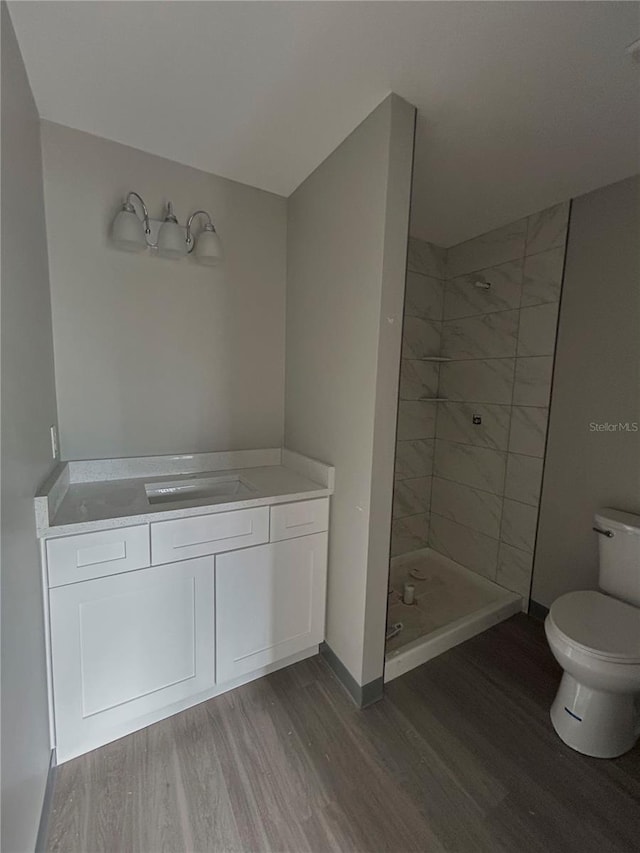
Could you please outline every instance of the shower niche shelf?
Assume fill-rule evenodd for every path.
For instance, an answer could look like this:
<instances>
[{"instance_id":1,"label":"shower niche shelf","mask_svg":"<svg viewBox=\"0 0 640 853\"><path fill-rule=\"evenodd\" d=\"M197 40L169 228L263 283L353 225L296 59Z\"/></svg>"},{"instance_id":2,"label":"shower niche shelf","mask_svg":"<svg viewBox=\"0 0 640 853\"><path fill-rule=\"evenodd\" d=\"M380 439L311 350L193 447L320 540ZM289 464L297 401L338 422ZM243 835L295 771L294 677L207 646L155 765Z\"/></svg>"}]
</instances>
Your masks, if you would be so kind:
<instances>
[{"instance_id":1,"label":"shower niche shelf","mask_svg":"<svg viewBox=\"0 0 640 853\"><path fill-rule=\"evenodd\" d=\"M447 357L433 356L427 356L417 360L428 362L433 362L440 363L445 362L449 362L453 359Z\"/></svg>"}]
</instances>

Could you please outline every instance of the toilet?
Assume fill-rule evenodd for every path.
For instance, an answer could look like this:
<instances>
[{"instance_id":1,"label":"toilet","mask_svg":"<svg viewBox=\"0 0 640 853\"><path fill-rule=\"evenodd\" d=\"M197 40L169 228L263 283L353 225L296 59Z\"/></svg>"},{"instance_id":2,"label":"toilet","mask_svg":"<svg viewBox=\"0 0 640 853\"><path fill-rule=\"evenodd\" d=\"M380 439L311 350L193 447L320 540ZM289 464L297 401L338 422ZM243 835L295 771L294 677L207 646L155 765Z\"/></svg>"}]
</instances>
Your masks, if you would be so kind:
<instances>
[{"instance_id":1,"label":"toilet","mask_svg":"<svg viewBox=\"0 0 640 853\"><path fill-rule=\"evenodd\" d=\"M608 508L596 512L594 529L598 535L599 551L599 591L584 590L565 594L553 603L545 621L545 631L552 653L564 671L550 714L554 730L568 746L586 755L601 758L617 757L631 749L640 736L640 516Z\"/></svg>"}]
</instances>

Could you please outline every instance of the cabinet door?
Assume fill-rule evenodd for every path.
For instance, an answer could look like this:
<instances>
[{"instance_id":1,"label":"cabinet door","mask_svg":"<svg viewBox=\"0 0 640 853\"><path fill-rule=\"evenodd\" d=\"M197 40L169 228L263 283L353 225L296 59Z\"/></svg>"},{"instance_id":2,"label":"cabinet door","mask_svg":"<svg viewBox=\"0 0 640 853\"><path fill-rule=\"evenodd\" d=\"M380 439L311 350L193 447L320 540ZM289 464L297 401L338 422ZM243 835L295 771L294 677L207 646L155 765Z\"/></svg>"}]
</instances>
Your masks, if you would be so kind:
<instances>
[{"instance_id":1,"label":"cabinet door","mask_svg":"<svg viewBox=\"0 0 640 853\"><path fill-rule=\"evenodd\" d=\"M218 684L225 682L319 644L324 639L327 533L311 535L216 556L216 659Z\"/></svg>"},{"instance_id":2,"label":"cabinet door","mask_svg":"<svg viewBox=\"0 0 640 853\"><path fill-rule=\"evenodd\" d=\"M86 581L50 590L51 647L58 760L63 761L148 724L151 716L164 708L210 688L214 682L214 557L206 557L189 561Z\"/></svg>"}]
</instances>

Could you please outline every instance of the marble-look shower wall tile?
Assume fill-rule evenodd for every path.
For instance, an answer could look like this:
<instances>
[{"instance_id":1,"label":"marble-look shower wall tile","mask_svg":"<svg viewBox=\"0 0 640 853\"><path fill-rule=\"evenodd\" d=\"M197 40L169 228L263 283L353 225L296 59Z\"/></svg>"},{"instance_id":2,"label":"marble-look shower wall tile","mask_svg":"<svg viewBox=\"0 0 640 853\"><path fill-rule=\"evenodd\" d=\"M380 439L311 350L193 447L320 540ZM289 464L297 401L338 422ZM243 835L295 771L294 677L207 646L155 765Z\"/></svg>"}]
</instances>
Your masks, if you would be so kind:
<instances>
[{"instance_id":1,"label":"marble-look shower wall tile","mask_svg":"<svg viewBox=\"0 0 640 853\"><path fill-rule=\"evenodd\" d=\"M548 413L548 409L528 406L514 406L511 415L511 426L509 442L509 452L544 457Z\"/></svg>"},{"instance_id":2,"label":"marble-look shower wall tile","mask_svg":"<svg viewBox=\"0 0 640 853\"><path fill-rule=\"evenodd\" d=\"M425 528L431 527L429 544L459 562L494 579L525 597L528 593L543 464L559 301L561 292L569 205L563 203L443 251L415 238L409 241L395 480L393 553L407 553L425 546ZM429 505L418 485L433 475ZM440 365L422 360L432 355L452 359ZM434 396L446 399L436 405L425 399ZM490 289L474 287L474 282L489 282Z\"/></svg>"},{"instance_id":3,"label":"marble-look shower wall tile","mask_svg":"<svg viewBox=\"0 0 640 853\"><path fill-rule=\"evenodd\" d=\"M558 303L549 303L531 307L523 308L520 312L520 319L517 352L518 356L534 356L553 355L555 348L556 331L558 314Z\"/></svg>"},{"instance_id":4,"label":"marble-look shower wall tile","mask_svg":"<svg viewBox=\"0 0 640 853\"><path fill-rule=\"evenodd\" d=\"M497 565L498 541L479 532L463 526L432 512L429 545L435 550L466 567L492 580L495 579Z\"/></svg>"},{"instance_id":5,"label":"marble-look shower wall tile","mask_svg":"<svg viewBox=\"0 0 640 853\"><path fill-rule=\"evenodd\" d=\"M515 358L476 360L461 361L442 364L440 371L440 395L451 401L511 404Z\"/></svg>"},{"instance_id":6,"label":"marble-look shower wall tile","mask_svg":"<svg viewBox=\"0 0 640 853\"><path fill-rule=\"evenodd\" d=\"M522 219L452 247L447 252L447 278L451 279L463 274L496 266L510 260L523 258L524 252L527 224L527 219Z\"/></svg>"},{"instance_id":7,"label":"marble-look shower wall tile","mask_svg":"<svg viewBox=\"0 0 640 853\"><path fill-rule=\"evenodd\" d=\"M400 518L429 512L431 493L431 476L396 481L394 486L393 505L393 518Z\"/></svg>"},{"instance_id":8,"label":"marble-look shower wall tile","mask_svg":"<svg viewBox=\"0 0 640 853\"><path fill-rule=\"evenodd\" d=\"M507 470L504 496L533 506L538 506L542 480L543 464L542 458L509 453L507 459Z\"/></svg>"},{"instance_id":9,"label":"marble-look shower wall tile","mask_svg":"<svg viewBox=\"0 0 640 853\"><path fill-rule=\"evenodd\" d=\"M404 320L402 348L402 357L406 359L422 359L428 357L438 356L440 352L441 322L410 316L406 316Z\"/></svg>"},{"instance_id":10,"label":"marble-look shower wall tile","mask_svg":"<svg viewBox=\"0 0 640 853\"><path fill-rule=\"evenodd\" d=\"M564 245L535 255L530 255L525 258L524 267L521 305L524 307L558 301L560 297L565 254Z\"/></svg>"},{"instance_id":11,"label":"marble-look shower wall tile","mask_svg":"<svg viewBox=\"0 0 640 853\"><path fill-rule=\"evenodd\" d=\"M527 505L505 498L503 508L501 531L501 541L525 551L533 552L534 548L538 512L537 507Z\"/></svg>"},{"instance_id":12,"label":"marble-look shower wall tile","mask_svg":"<svg viewBox=\"0 0 640 853\"><path fill-rule=\"evenodd\" d=\"M501 542L499 550L496 580L498 584L524 597L528 599L530 587L533 563L533 554L521 550Z\"/></svg>"},{"instance_id":13,"label":"marble-look shower wall tile","mask_svg":"<svg viewBox=\"0 0 640 853\"><path fill-rule=\"evenodd\" d=\"M409 270L436 278L443 279L445 274L445 260L446 250L425 241L410 236L408 243L408 251L407 266Z\"/></svg>"},{"instance_id":14,"label":"marble-look shower wall tile","mask_svg":"<svg viewBox=\"0 0 640 853\"><path fill-rule=\"evenodd\" d=\"M519 259L471 274L467 274L454 278L446 283L444 301L444 319L453 319L480 314L519 308L521 299L521 287L523 271L523 260ZM474 286L477 281L490 283L489 290Z\"/></svg>"},{"instance_id":15,"label":"marble-look shower wall tile","mask_svg":"<svg viewBox=\"0 0 640 853\"><path fill-rule=\"evenodd\" d=\"M460 443L485 447L500 450L506 450L509 438L510 408L505 405L490 405L478 403L450 402L439 403L436 427L436 437L442 439ZM482 419L480 424L473 424L473 416L478 416Z\"/></svg>"},{"instance_id":16,"label":"marble-look shower wall tile","mask_svg":"<svg viewBox=\"0 0 640 853\"><path fill-rule=\"evenodd\" d=\"M414 516L395 520L392 522L391 537L391 557L407 553L427 547L429 534L429 517L426 513Z\"/></svg>"},{"instance_id":17,"label":"marble-look shower wall tile","mask_svg":"<svg viewBox=\"0 0 640 853\"><path fill-rule=\"evenodd\" d=\"M562 246L566 239L566 235L570 202L563 202L532 215L528 217L527 226L526 255L535 254L557 246Z\"/></svg>"},{"instance_id":18,"label":"marble-look shower wall tile","mask_svg":"<svg viewBox=\"0 0 640 853\"><path fill-rule=\"evenodd\" d=\"M435 416L437 404L419 401L399 401L398 413L397 441L416 439L428 439L434 437L435 429Z\"/></svg>"},{"instance_id":19,"label":"marble-look shower wall tile","mask_svg":"<svg viewBox=\"0 0 640 853\"><path fill-rule=\"evenodd\" d=\"M502 497L464 485L434 477L433 484L431 507L434 513L489 536L498 540L499 534L502 505Z\"/></svg>"},{"instance_id":20,"label":"marble-look shower wall tile","mask_svg":"<svg viewBox=\"0 0 640 853\"><path fill-rule=\"evenodd\" d=\"M400 480L431 475L433 464L434 439L417 439L406 441L398 441L396 445L395 468L395 480Z\"/></svg>"},{"instance_id":21,"label":"marble-look shower wall tile","mask_svg":"<svg viewBox=\"0 0 640 853\"><path fill-rule=\"evenodd\" d=\"M512 310L460 319L445 321L442 326L442 356L457 360L468 359L481 359L510 357L515 355L518 338L518 311ZM528 309L533 311L539 309Z\"/></svg>"},{"instance_id":22,"label":"marble-look shower wall tile","mask_svg":"<svg viewBox=\"0 0 640 853\"><path fill-rule=\"evenodd\" d=\"M503 493L504 488L506 465L506 453L485 448L453 443L437 439L435 443L434 464L434 475L449 480L500 495Z\"/></svg>"},{"instance_id":23,"label":"marble-look shower wall tile","mask_svg":"<svg viewBox=\"0 0 640 853\"><path fill-rule=\"evenodd\" d=\"M400 400L418 400L436 397L438 392L439 364L431 362L402 359L400 375Z\"/></svg>"},{"instance_id":24,"label":"marble-look shower wall tile","mask_svg":"<svg viewBox=\"0 0 640 853\"><path fill-rule=\"evenodd\" d=\"M553 368L553 357L549 356L516 358L515 378L513 392L513 405L526 405L542 407L546 407L549 401Z\"/></svg>"},{"instance_id":25,"label":"marble-look shower wall tile","mask_svg":"<svg viewBox=\"0 0 640 853\"><path fill-rule=\"evenodd\" d=\"M409 271L406 277L406 283L404 312L405 316L411 316L434 320L442 320L444 289L444 282L431 277Z\"/></svg>"}]
</instances>

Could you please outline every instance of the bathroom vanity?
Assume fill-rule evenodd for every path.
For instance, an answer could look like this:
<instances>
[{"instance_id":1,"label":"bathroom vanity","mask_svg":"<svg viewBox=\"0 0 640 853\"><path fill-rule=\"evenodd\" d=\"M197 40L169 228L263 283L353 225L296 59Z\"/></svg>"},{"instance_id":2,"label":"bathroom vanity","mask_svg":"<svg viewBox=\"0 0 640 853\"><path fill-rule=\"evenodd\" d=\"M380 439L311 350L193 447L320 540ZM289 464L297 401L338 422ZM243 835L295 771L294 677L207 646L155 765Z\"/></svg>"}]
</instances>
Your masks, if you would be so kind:
<instances>
[{"instance_id":1,"label":"bathroom vanity","mask_svg":"<svg viewBox=\"0 0 640 853\"><path fill-rule=\"evenodd\" d=\"M333 490L334 468L291 452L281 449L181 456L61 463L36 496L36 521L41 542L52 731L58 764L253 679L316 653L324 635L325 598L330 495Z\"/></svg>"}]
</instances>

